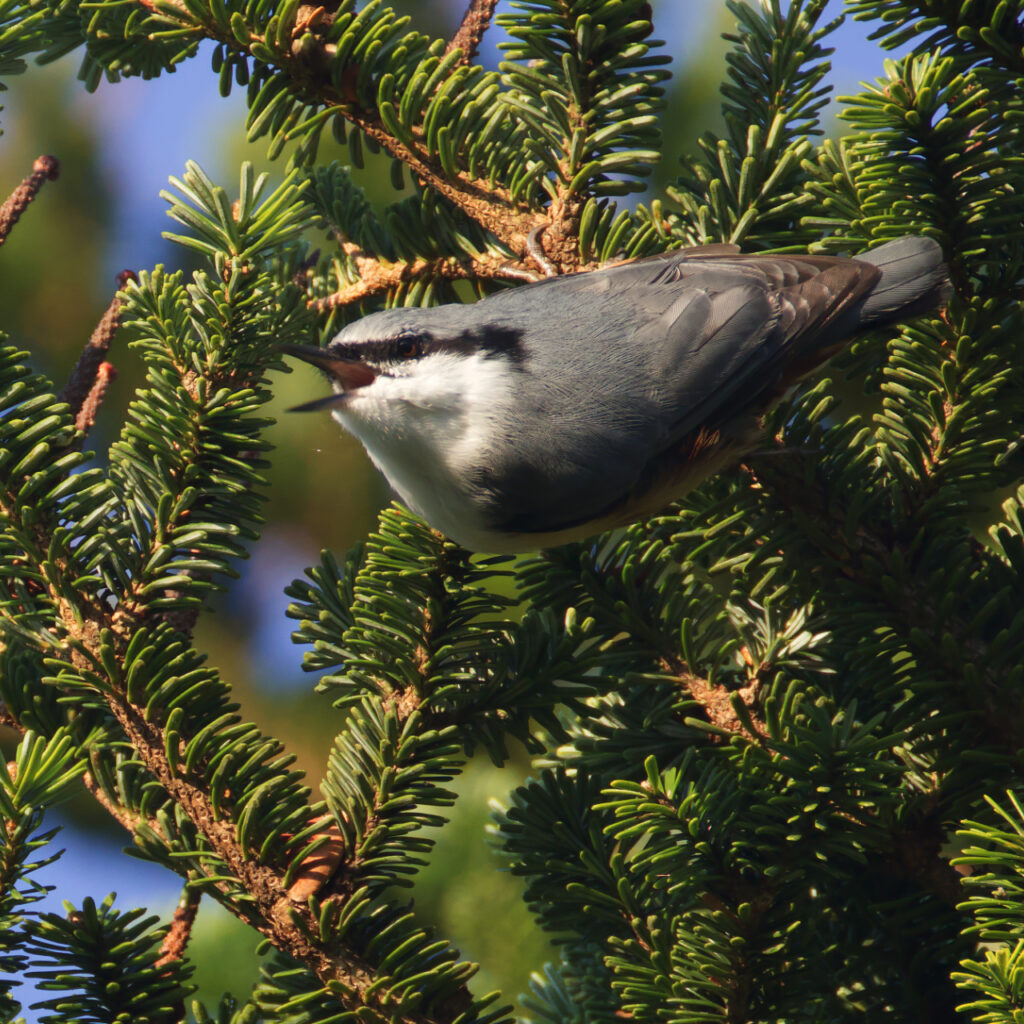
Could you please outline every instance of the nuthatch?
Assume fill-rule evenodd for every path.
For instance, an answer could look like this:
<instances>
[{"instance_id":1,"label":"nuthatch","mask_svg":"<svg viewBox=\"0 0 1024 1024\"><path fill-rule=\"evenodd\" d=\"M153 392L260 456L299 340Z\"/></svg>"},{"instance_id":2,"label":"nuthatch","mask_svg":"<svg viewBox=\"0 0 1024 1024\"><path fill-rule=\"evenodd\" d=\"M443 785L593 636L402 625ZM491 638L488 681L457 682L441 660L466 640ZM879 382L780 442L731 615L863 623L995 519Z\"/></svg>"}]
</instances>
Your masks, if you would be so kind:
<instances>
[{"instance_id":1,"label":"nuthatch","mask_svg":"<svg viewBox=\"0 0 1024 1024\"><path fill-rule=\"evenodd\" d=\"M510 289L474 303L379 311L345 327L326 347L284 346L284 350L322 369L335 393L299 408L330 408L335 418L358 439L402 500L435 527L472 551L511 552L556 545L633 521L655 512L759 445L759 416L800 379L835 353L853 335L928 312L945 300L949 280L937 242L907 236L853 258L823 256L744 254L729 244L692 248Z\"/></svg>"}]
</instances>

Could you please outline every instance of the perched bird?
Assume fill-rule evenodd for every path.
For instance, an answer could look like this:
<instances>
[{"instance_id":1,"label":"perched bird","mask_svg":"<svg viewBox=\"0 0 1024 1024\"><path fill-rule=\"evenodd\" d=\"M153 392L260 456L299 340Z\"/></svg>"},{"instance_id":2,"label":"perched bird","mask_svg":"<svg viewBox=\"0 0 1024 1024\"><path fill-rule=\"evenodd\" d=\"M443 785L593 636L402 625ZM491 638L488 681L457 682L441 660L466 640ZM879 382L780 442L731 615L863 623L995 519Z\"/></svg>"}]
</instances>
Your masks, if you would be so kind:
<instances>
[{"instance_id":1,"label":"perched bird","mask_svg":"<svg viewBox=\"0 0 1024 1024\"><path fill-rule=\"evenodd\" d=\"M360 441L401 499L436 528L472 551L511 552L561 544L650 515L759 445L759 416L793 384L836 352L852 335L928 312L944 301L949 280L937 242L907 236L853 258L746 254L727 244L692 248L510 289L472 304L390 309L349 324L324 348L287 345L283 350L322 369L335 393L299 408L330 408L335 418Z\"/></svg>"}]
</instances>

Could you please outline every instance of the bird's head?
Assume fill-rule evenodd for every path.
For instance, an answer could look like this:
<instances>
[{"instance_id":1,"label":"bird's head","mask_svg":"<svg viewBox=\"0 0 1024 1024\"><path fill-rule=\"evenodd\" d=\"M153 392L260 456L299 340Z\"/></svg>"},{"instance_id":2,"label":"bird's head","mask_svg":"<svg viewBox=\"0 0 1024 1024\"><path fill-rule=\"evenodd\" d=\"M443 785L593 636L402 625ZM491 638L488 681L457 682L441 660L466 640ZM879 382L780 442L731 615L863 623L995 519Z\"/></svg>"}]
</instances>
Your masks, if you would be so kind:
<instances>
[{"instance_id":1,"label":"bird's head","mask_svg":"<svg viewBox=\"0 0 1024 1024\"><path fill-rule=\"evenodd\" d=\"M521 333L500 323L480 323L473 315L473 306L452 305L422 309L392 309L367 316L345 327L325 348L284 344L282 351L317 366L330 381L334 393L296 407L299 412L328 408L343 425L369 445L368 433L399 435L422 430L429 420L439 429L494 406L507 398L522 361Z\"/></svg>"}]
</instances>

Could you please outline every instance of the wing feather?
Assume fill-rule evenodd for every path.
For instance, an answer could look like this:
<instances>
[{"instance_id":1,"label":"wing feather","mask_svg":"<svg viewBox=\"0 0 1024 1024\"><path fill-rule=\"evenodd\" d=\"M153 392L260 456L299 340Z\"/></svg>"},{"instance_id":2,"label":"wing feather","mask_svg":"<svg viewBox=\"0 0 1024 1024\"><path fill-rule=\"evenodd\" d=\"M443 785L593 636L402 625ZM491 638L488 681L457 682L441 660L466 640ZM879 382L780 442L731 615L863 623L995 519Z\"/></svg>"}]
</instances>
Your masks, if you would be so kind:
<instances>
[{"instance_id":1,"label":"wing feather","mask_svg":"<svg viewBox=\"0 0 1024 1024\"><path fill-rule=\"evenodd\" d=\"M535 301L527 302L522 289L487 302L488 324L496 324L504 314L525 330L531 385L519 411L520 437L504 439L483 462L476 485L480 506L494 526L512 532L550 532L590 520L625 500L668 454L701 432L727 432L741 420L746 431L752 418L782 390L824 359L859 325L859 306L881 273L869 263L833 257L742 254L732 245L677 251L576 276L556 278L525 287ZM557 437L546 425L559 424Z\"/></svg>"}]
</instances>

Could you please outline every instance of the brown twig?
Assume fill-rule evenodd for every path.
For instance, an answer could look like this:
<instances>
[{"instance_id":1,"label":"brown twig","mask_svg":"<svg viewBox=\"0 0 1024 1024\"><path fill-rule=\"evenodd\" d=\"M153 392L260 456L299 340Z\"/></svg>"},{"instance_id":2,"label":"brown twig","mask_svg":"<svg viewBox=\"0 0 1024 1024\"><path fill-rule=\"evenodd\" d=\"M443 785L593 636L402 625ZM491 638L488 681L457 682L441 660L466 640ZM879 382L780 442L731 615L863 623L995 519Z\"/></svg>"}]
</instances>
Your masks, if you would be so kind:
<instances>
[{"instance_id":1,"label":"brown twig","mask_svg":"<svg viewBox=\"0 0 1024 1024\"><path fill-rule=\"evenodd\" d=\"M0 246L5 241L9 233L46 181L56 179L59 174L59 162L54 156L42 155L35 160L32 173L16 188L0 208Z\"/></svg>"},{"instance_id":2,"label":"brown twig","mask_svg":"<svg viewBox=\"0 0 1024 1024\"><path fill-rule=\"evenodd\" d=\"M183 959L200 904L201 893L186 886L183 890L172 918L171 927L165 936L160 949L160 956L153 965L158 968L166 966L170 962Z\"/></svg>"},{"instance_id":3,"label":"brown twig","mask_svg":"<svg viewBox=\"0 0 1024 1024\"><path fill-rule=\"evenodd\" d=\"M309 307L323 314L337 307L350 305L371 297L382 294L400 285L417 279L430 278L450 280L469 279L521 279L536 280L535 276L518 266L502 262L497 256L485 256L472 260L463 260L453 257L389 263L365 255L359 247L349 242L342 242L342 248L355 262L359 279L324 297L309 300Z\"/></svg>"},{"instance_id":4,"label":"brown twig","mask_svg":"<svg viewBox=\"0 0 1024 1024\"><path fill-rule=\"evenodd\" d=\"M82 352L60 397L68 403L75 418L77 428L87 433L95 421L96 413L109 385L116 377L116 370L105 358L121 321L121 303L119 297L115 295ZM132 271L124 270L117 277L119 291L129 282L138 279Z\"/></svg>"},{"instance_id":5,"label":"brown twig","mask_svg":"<svg viewBox=\"0 0 1024 1024\"><path fill-rule=\"evenodd\" d=\"M446 48L446 54L458 48L462 50L460 63L469 64L477 55L480 43L491 22L498 0L470 0L470 1L459 28Z\"/></svg>"},{"instance_id":6,"label":"brown twig","mask_svg":"<svg viewBox=\"0 0 1024 1024\"><path fill-rule=\"evenodd\" d=\"M111 362L103 361L97 366L96 377L90 390L76 416L75 423L76 429L87 435L95 423L99 408L111 383L117 378L117 371Z\"/></svg>"},{"instance_id":7,"label":"brown twig","mask_svg":"<svg viewBox=\"0 0 1024 1024\"><path fill-rule=\"evenodd\" d=\"M542 238L547 226L543 225L533 229L527 237L526 246L526 251L528 255L540 269L545 277L557 276L559 272L557 268L546 255L543 249Z\"/></svg>"}]
</instances>

